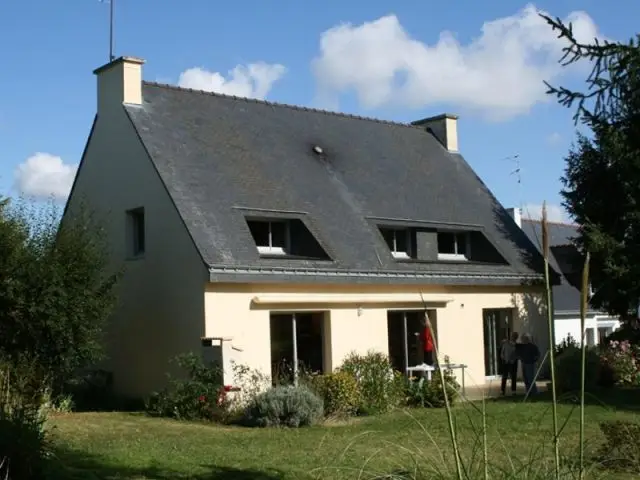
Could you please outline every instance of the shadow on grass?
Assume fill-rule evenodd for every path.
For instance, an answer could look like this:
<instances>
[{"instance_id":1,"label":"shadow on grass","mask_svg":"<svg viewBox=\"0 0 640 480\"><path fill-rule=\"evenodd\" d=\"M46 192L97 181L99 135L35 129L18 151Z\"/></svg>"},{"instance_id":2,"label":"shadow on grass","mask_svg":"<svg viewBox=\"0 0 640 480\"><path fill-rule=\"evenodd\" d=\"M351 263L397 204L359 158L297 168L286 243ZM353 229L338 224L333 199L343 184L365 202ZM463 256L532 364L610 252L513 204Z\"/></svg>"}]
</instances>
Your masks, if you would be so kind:
<instances>
[{"instance_id":1,"label":"shadow on grass","mask_svg":"<svg viewBox=\"0 0 640 480\"><path fill-rule=\"evenodd\" d=\"M592 392L587 392L585 396L585 405L590 406L598 406L618 410L624 410L632 412L640 412L640 388L612 388L610 389L603 389ZM563 404L574 405L580 403L580 396L578 391L563 393L558 396L558 403ZM552 400L551 392L547 391L530 397L525 401L535 403L550 403ZM495 398L495 402L501 402L522 403L524 399L524 395L517 395L519 396Z\"/></svg>"},{"instance_id":2,"label":"shadow on grass","mask_svg":"<svg viewBox=\"0 0 640 480\"><path fill-rule=\"evenodd\" d=\"M279 480L284 478L283 472L271 469L266 471L209 465L200 466L201 473L187 473L183 471L170 470L165 467L151 465L139 468L131 466L107 464L101 458L92 456L83 452L68 450L57 450L51 460L48 479L57 480L100 480L123 479L184 480Z\"/></svg>"}]
</instances>

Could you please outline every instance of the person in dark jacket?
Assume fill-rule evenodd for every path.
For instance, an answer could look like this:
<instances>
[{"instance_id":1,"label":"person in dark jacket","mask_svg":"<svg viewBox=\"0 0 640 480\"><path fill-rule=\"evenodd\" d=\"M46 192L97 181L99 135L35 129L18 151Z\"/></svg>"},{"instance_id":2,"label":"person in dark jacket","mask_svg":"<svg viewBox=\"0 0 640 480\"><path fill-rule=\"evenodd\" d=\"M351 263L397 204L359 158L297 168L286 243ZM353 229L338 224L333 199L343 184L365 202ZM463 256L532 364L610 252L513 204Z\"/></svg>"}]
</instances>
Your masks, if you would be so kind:
<instances>
[{"instance_id":1,"label":"person in dark jacket","mask_svg":"<svg viewBox=\"0 0 640 480\"><path fill-rule=\"evenodd\" d=\"M522 342L519 346L518 351L518 357L521 362L524 381L526 390L529 394L534 395L538 393L537 387L534 380L536 365L540 355L539 349L532 340L530 334L522 334Z\"/></svg>"}]
</instances>

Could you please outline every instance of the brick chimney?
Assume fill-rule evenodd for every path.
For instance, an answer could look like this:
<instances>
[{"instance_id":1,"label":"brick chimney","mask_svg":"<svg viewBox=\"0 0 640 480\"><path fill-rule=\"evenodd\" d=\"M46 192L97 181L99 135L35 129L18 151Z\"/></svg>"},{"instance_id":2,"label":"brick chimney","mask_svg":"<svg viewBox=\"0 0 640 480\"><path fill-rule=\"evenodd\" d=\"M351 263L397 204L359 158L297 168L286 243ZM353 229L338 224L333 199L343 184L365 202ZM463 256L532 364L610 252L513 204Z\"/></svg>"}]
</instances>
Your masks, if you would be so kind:
<instances>
[{"instance_id":1,"label":"brick chimney","mask_svg":"<svg viewBox=\"0 0 640 480\"><path fill-rule=\"evenodd\" d=\"M454 153L458 153L458 145L457 124L458 116L456 115L446 113L439 115L412 122L412 125L419 126L424 128L435 136L442 145L449 151Z\"/></svg>"},{"instance_id":2,"label":"brick chimney","mask_svg":"<svg viewBox=\"0 0 640 480\"><path fill-rule=\"evenodd\" d=\"M98 114L105 112L114 107L124 104L142 105L142 67L144 60L139 58L122 56L94 70L94 74L97 76L98 92Z\"/></svg>"}]
</instances>

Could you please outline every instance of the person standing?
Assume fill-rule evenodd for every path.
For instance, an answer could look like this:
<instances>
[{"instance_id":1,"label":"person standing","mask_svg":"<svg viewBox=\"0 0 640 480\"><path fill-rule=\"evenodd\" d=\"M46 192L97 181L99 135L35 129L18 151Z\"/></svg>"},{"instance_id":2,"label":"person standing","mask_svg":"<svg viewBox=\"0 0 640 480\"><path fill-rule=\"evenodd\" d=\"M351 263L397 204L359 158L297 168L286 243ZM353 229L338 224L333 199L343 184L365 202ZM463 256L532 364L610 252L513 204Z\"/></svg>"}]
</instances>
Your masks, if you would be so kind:
<instances>
[{"instance_id":1,"label":"person standing","mask_svg":"<svg viewBox=\"0 0 640 480\"><path fill-rule=\"evenodd\" d=\"M526 391L530 394L534 395L538 393L538 390L535 381L535 376L536 364L539 358L540 354L538 347L533 342L529 334L523 334L521 343L518 354L520 360L522 364L522 369Z\"/></svg>"},{"instance_id":2,"label":"person standing","mask_svg":"<svg viewBox=\"0 0 640 480\"><path fill-rule=\"evenodd\" d=\"M424 321L424 326L422 338L423 352L424 363L430 366L434 366L434 343L432 333L429 327L426 317Z\"/></svg>"},{"instance_id":3,"label":"person standing","mask_svg":"<svg viewBox=\"0 0 640 480\"><path fill-rule=\"evenodd\" d=\"M509 338L504 340L501 347L500 357L502 364L502 368L501 391L502 395L506 395L506 387L508 379L511 378L511 393L516 394L517 378L517 371L518 363L517 348L518 332L512 332Z\"/></svg>"}]
</instances>

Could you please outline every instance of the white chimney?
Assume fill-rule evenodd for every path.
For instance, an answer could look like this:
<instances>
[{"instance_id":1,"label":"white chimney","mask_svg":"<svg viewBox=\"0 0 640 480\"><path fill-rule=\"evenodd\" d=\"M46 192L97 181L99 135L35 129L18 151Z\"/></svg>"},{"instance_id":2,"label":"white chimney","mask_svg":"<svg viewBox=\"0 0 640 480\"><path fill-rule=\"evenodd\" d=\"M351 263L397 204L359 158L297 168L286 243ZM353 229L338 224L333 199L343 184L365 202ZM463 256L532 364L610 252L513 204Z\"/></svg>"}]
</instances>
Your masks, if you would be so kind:
<instances>
[{"instance_id":1,"label":"white chimney","mask_svg":"<svg viewBox=\"0 0 640 480\"><path fill-rule=\"evenodd\" d=\"M98 112L107 112L111 107L127 104L142 105L142 67L144 60L139 58L122 56L98 68L94 72L98 78Z\"/></svg>"},{"instance_id":2,"label":"white chimney","mask_svg":"<svg viewBox=\"0 0 640 480\"><path fill-rule=\"evenodd\" d=\"M506 210L509 214L514 220L514 221L518 226L518 227L522 228L522 221L521 212L520 208L507 208Z\"/></svg>"},{"instance_id":3,"label":"white chimney","mask_svg":"<svg viewBox=\"0 0 640 480\"><path fill-rule=\"evenodd\" d=\"M433 134L446 149L451 152L458 153L458 145L457 124L458 116L456 115L446 113L439 115L412 122L413 125L424 127L428 131Z\"/></svg>"}]
</instances>

